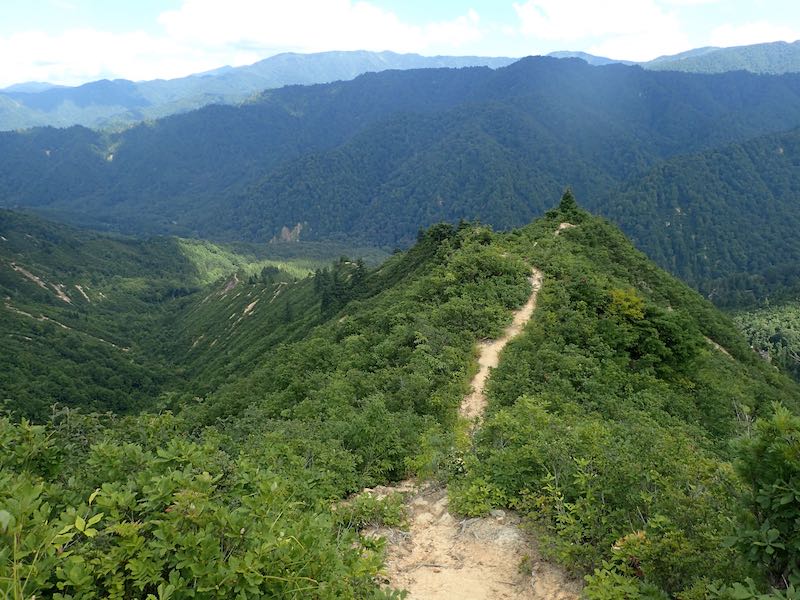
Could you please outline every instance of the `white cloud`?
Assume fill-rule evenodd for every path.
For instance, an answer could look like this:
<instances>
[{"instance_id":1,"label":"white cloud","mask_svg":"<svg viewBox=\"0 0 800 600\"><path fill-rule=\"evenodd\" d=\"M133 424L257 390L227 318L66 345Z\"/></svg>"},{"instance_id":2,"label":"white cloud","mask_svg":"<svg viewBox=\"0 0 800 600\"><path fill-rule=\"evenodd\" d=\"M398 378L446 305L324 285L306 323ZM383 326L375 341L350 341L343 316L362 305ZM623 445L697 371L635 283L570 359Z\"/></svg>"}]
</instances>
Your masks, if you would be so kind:
<instances>
[{"instance_id":1,"label":"white cloud","mask_svg":"<svg viewBox=\"0 0 800 600\"><path fill-rule=\"evenodd\" d=\"M661 0L661 3L672 6L692 6L701 5L716 4L720 2L720 0Z\"/></svg>"},{"instance_id":2,"label":"white cloud","mask_svg":"<svg viewBox=\"0 0 800 600\"><path fill-rule=\"evenodd\" d=\"M676 14L666 9L654 0L606 0L602 2L582 0L529 0L524 3L513 4L519 18L521 33L539 40L577 45L585 48L590 52L616 58L636 60L646 60L661 54L681 51L691 46Z\"/></svg>"},{"instance_id":3,"label":"white cloud","mask_svg":"<svg viewBox=\"0 0 800 600\"><path fill-rule=\"evenodd\" d=\"M184 0L180 8L162 13L158 19L163 32L151 34L139 31L112 33L90 29L70 30L53 36L36 30L0 37L0 87L23 81L40 80L66 84L77 84L105 77L121 77L132 79L173 78L229 64L235 66L248 64L280 51L311 52L329 50L391 50L400 52L457 53L464 45L480 40L484 34L478 14L473 9L451 20L414 25L403 21L395 14L364 1L338 0L294 0L290 2L271 0Z\"/></svg>"},{"instance_id":4,"label":"white cloud","mask_svg":"<svg viewBox=\"0 0 800 600\"><path fill-rule=\"evenodd\" d=\"M176 77L193 71L213 68L219 65L218 58L206 52L181 45L165 37L155 37L142 32L113 33L87 29L67 30L56 36L34 31L17 33L7 37L0 37L0 87L17 82L33 80L67 84L77 84L101 78L123 77L135 80L156 77Z\"/></svg>"},{"instance_id":5,"label":"white cloud","mask_svg":"<svg viewBox=\"0 0 800 600\"><path fill-rule=\"evenodd\" d=\"M268 48L290 48L302 51L317 51L335 49L348 50L361 49L374 50L423 51L436 47L455 48L482 37L477 13L473 10L450 21L429 23L419 26L405 23L393 13L363 1L339 0L295 0L288 2L249 0L228 0L224 4L214 0L185 0L179 9L163 13L159 18L167 33L175 39L212 46L239 45Z\"/></svg>"},{"instance_id":6,"label":"white cloud","mask_svg":"<svg viewBox=\"0 0 800 600\"><path fill-rule=\"evenodd\" d=\"M710 45L726 47L777 41L794 41L800 38L800 28L784 24L778 24L765 21L756 21L739 25L725 24L713 29L709 38Z\"/></svg>"}]
</instances>

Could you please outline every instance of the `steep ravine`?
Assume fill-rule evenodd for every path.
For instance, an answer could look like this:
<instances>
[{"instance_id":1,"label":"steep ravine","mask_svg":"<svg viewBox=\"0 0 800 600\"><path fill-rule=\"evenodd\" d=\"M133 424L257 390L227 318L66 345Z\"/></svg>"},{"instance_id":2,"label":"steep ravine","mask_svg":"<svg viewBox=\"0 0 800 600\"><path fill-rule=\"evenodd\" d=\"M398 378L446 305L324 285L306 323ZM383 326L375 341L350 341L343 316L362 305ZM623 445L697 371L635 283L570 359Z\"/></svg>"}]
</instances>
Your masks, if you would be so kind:
<instances>
[{"instance_id":1,"label":"steep ravine","mask_svg":"<svg viewBox=\"0 0 800 600\"><path fill-rule=\"evenodd\" d=\"M371 492L381 495L399 491L408 494L409 531L375 530L367 533L386 537L388 542L387 569L387 584L395 588L409 590L411 600L478 600L501 599L543 600L573 600L579 597L580 585L555 566L543 561L536 552L535 540L521 530L519 516L500 509L483 518L460 519L450 514L446 489L432 483L406 481L390 488L378 488ZM473 379L471 393L464 397L460 411L461 415L478 425L486 406L485 385L506 344L520 333L534 312L537 295L542 283L542 273L533 268L531 277L532 293L525 305L515 312L512 322L500 338L479 344L479 370Z\"/></svg>"}]
</instances>

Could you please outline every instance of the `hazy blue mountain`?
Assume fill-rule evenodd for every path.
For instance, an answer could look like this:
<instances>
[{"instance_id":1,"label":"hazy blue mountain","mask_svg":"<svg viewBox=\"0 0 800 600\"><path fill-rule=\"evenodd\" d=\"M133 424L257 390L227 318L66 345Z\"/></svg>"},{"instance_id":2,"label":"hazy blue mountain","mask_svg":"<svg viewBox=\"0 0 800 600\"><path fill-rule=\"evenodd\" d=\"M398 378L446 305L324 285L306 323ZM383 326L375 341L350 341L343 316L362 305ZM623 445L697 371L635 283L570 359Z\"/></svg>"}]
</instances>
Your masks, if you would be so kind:
<instances>
[{"instance_id":1,"label":"hazy blue mountain","mask_svg":"<svg viewBox=\"0 0 800 600\"><path fill-rule=\"evenodd\" d=\"M710 47L693 50L672 56L663 56L642 65L646 68L657 70L672 70L699 73L719 73L738 70L743 70L757 73L776 74L800 72L800 40L790 43L779 41L769 43L723 48Z\"/></svg>"},{"instance_id":2,"label":"hazy blue mountain","mask_svg":"<svg viewBox=\"0 0 800 600\"><path fill-rule=\"evenodd\" d=\"M0 90L0 131L45 125L64 127L78 124L93 128L125 125L143 120L162 117L212 104L235 104L262 90L297 84L303 85L353 79L362 73L398 69L481 66L502 67L516 59L507 58L426 56L385 52L355 51L308 54L283 53L244 67L224 67L178 79L135 82L124 80L102 80L75 87L63 87L37 83L21 84Z\"/></svg>"},{"instance_id":3,"label":"hazy blue mountain","mask_svg":"<svg viewBox=\"0 0 800 600\"><path fill-rule=\"evenodd\" d=\"M26 92L30 93L41 92L52 88L65 87L47 82L36 82L32 81L30 82L24 82L11 85L1 89L0 92Z\"/></svg>"},{"instance_id":4,"label":"hazy blue mountain","mask_svg":"<svg viewBox=\"0 0 800 600\"><path fill-rule=\"evenodd\" d=\"M577 51L555 51L546 55L555 58L578 58L583 60L589 64L597 66L618 63L630 65L636 64L634 61L618 60L600 56L593 55L585 52Z\"/></svg>"},{"instance_id":5,"label":"hazy blue mountain","mask_svg":"<svg viewBox=\"0 0 800 600\"><path fill-rule=\"evenodd\" d=\"M663 63L693 58L717 51L721 49L721 47L709 46L692 49L672 55L662 55L650 61L639 63L647 66L656 65Z\"/></svg>"},{"instance_id":6,"label":"hazy blue mountain","mask_svg":"<svg viewBox=\"0 0 800 600\"><path fill-rule=\"evenodd\" d=\"M149 104L139 90L137 84L127 80L101 80L74 87L55 87L36 92L3 92L6 96L22 104L28 108L44 112L55 112L64 104L71 104L79 108L85 108L95 106L123 107L129 109L143 107Z\"/></svg>"},{"instance_id":7,"label":"hazy blue mountain","mask_svg":"<svg viewBox=\"0 0 800 600\"><path fill-rule=\"evenodd\" d=\"M144 120L159 118L213 104L239 104L262 90L296 84L305 85L352 79L362 73L398 69L481 66L496 68L508 65L516 59L501 57L483 57L425 56L387 52L352 51L309 54L283 53L244 67L227 66L177 79L134 82L122 80L92 82L76 87L58 86L41 82L19 83L0 90L0 131L48 125L66 127L77 124L93 128L120 128ZM729 48L703 47L641 63L612 59L578 51L557 51L548 55L557 58L579 58L592 65L637 64L651 70L673 70L701 73L719 73L736 70L773 74L800 72L800 43L776 42Z\"/></svg>"}]
</instances>

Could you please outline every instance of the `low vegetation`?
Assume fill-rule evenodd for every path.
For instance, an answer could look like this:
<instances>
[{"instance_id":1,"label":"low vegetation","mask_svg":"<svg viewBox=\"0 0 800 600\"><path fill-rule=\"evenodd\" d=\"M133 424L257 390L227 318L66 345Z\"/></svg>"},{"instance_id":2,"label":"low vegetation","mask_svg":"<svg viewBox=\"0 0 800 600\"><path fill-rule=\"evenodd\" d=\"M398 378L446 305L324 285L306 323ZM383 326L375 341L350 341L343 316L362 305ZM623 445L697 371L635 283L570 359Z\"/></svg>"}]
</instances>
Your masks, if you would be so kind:
<instances>
[{"instance_id":1,"label":"low vegetation","mask_svg":"<svg viewBox=\"0 0 800 600\"><path fill-rule=\"evenodd\" d=\"M176 413L122 417L86 415L63 409L39 426L5 419L0 423L2 469L0 587L12 597L90 598L94 597L213 598L273 596L291 598L393 597L393 591L381 591L374 579L381 566L381 543L359 539L356 529L367 520L398 523L396 500L375 505L359 498L342 509L338 500L365 487L401 477L417 451L421 431L452 428L460 398L466 390L475 339L496 335L530 292L525 263L492 247L493 234L483 228L439 226L426 233L415 248L369 273L347 260L284 293L316 297L313 309L322 323L309 329L297 342L284 342L208 394L176 403ZM249 283L270 288L274 280Z\"/></svg>"},{"instance_id":2,"label":"low vegetation","mask_svg":"<svg viewBox=\"0 0 800 600\"><path fill-rule=\"evenodd\" d=\"M403 525L404 515L398 497L377 500L358 492L415 474L447 480L453 509L470 516L507 506L522 512L540 535L546 554L587 580L587 598L660 598L699 599L796 598L798 543L798 386L752 352L731 321L700 296L653 265L612 226L580 209L568 193L558 208L524 229L500 234L476 224L437 225L420 234L417 244L373 269L344 257L303 280L269 266L248 276L243 272L170 301L172 317L160 321L171 362L161 363L180 382L159 395L151 410L122 416L60 408L30 422L13 413L0 419L0 590L9 597L98 598L392 598L401 594L379 586L384 543L358 535L366 524ZM523 333L510 342L490 380L488 413L470 442L457 410L474 370L475 342L498 335L530 294L530 266L546 274L533 317Z\"/></svg>"},{"instance_id":3,"label":"low vegetation","mask_svg":"<svg viewBox=\"0 0 800 600\"><path fill-rule=\"evenodd\" d=\"M563 203L561 210L509 237L510 246L527 257L547 274L533 319L524 334L510 344L489 385L489 415L477 435L474 449L464 457L465 474L453 476L450 486L453 506L468 515L481 514L496 506L510 506L528 515L541 533L547 554L579 573L588 573L588 598L754 598L772 585L783 589L800 575L791 558L798 540L785 521L799 513L792 491L797 484L796 435L797 388L748 349L730 322L698 296L652 265L609 225ZM758 456L766 454L776 463L772 472L757 474ZM737 581L753 593L745 595L731 587ZM553 233L564 220L577 226ZM781 426L781 436L769 434Z\"/></svg>"}]
</instances>

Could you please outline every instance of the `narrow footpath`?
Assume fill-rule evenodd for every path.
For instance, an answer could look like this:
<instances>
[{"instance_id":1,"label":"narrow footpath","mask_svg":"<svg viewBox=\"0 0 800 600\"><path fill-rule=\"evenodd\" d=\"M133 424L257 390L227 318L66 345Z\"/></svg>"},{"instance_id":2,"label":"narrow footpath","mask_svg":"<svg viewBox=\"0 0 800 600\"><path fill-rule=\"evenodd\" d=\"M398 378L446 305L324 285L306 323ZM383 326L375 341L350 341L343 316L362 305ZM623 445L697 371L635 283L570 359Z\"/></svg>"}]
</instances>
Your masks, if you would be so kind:
<instances>
[{"instance_id":1,"label":"narrow footpath","mask_svg":"<svg viewBox=\"0 0 800 600\"><path fill-rule=\"evenodd\" d=\"M418 484L408 481L389 488L376 488L373 493L381 495L399 491L408 494L409 531L376 530L365 533L386 537L388 543L387 582L391 587L408 590L410 600L578 600L581 586L552 564L542 561L536 550L535 541L520 528L520 517L508 511L495 510L486 518L457 519L449 513L447 490L430 482ZM519 334L534 312L538 292L542 283L542 273L533 268L531 277L532 293L526 304L515 313L512 323L498 339L479 344L479 370L472 381L472 391L463 400L460 411L462 416L473 422L473 428L480 421L487 403L484 389L492 368L498 365L501 352L508 342Z\"/></svg>"}]
</instances>

